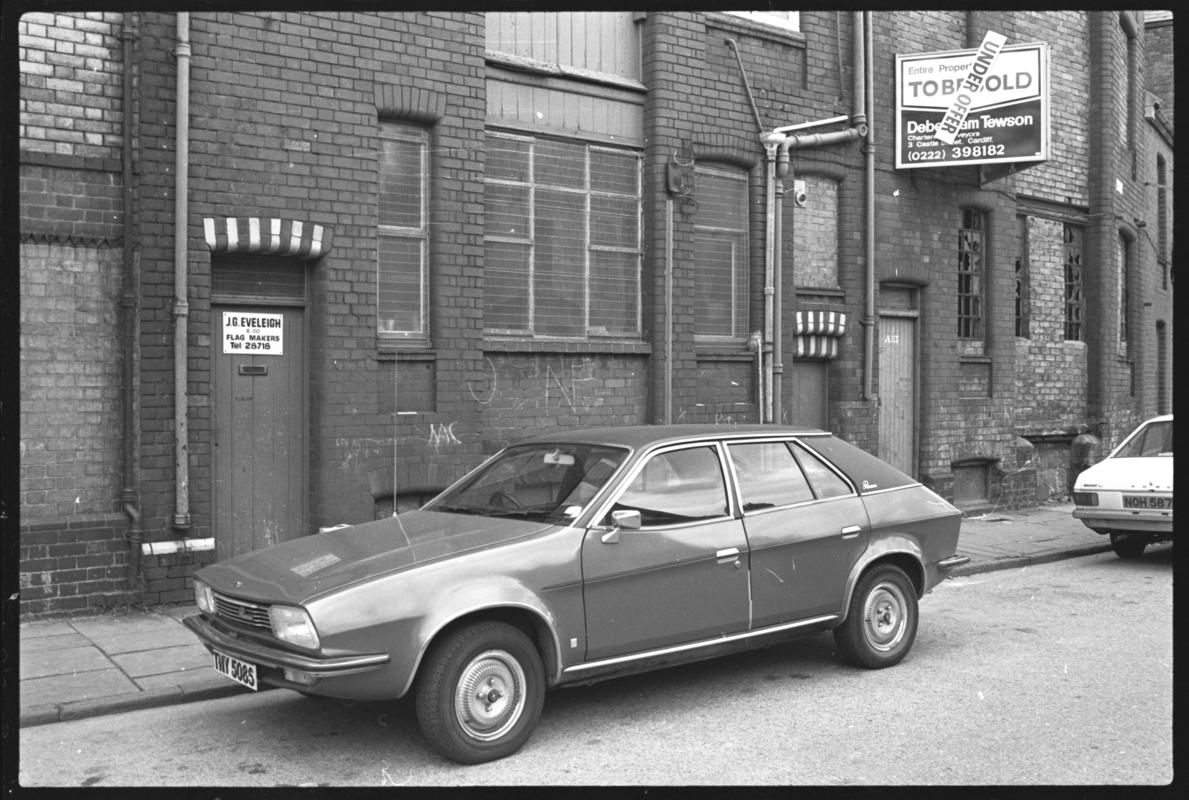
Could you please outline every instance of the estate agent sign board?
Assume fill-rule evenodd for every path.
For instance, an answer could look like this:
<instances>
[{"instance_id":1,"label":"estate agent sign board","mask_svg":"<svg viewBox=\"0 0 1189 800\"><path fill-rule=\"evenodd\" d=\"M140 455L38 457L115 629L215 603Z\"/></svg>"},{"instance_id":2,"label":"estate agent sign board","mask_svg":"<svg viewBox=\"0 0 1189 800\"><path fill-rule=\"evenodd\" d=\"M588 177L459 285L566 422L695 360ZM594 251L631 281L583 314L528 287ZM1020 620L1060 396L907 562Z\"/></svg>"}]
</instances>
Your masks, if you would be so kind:
<instances>
[{"instance_id":1,"label":"estate agent sign board","mask_svg":"<svg viewBox=\"0 0 1189 800\"><path fill-rule=\"evenodd\" d=\"M1048 45L1041 43L1008 45L1004 36L989 31L978 49L896 56L897 103L896 108L896 168L912 168L1043 161L1049 157L1050 106Z\"/></svg>"}]
</instances>

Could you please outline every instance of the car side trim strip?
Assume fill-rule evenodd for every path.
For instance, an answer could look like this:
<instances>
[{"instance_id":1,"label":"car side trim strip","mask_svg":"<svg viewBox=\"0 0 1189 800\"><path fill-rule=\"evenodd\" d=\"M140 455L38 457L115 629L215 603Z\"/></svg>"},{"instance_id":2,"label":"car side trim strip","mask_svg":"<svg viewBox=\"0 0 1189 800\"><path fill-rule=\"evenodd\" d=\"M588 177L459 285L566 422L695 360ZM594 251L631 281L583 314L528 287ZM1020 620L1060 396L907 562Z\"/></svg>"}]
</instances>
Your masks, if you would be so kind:
<instances>
[{"instance_id":1,"label":"car side trim strip","mask_svg":"<svg viewBox=\"0 0 1189 800\"><path fill-rule=\"evenodd\" d=\"M795 622L766 627L761 629L723 636L712 639L678 645L566 667L562 673L574 673L663 656L676 653L769 635L838 619L838 614L828 614Z\"/></svg>"}]
</instances>

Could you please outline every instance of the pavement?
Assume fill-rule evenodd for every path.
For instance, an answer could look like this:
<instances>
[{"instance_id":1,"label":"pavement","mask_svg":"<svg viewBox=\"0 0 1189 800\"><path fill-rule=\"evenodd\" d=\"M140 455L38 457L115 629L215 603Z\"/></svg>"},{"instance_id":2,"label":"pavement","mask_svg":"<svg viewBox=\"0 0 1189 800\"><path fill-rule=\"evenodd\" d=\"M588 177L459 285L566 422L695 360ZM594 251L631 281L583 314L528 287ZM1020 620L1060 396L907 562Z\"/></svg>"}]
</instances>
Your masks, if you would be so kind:
<instances>
[{"instance_id":1,"label":"pavement","mask_svg":"<svg viewBox=\"0 0 1189 800\"><path fill-rule=\"evenodd\" d=\"M20 727L24 727L222 697L250 691L214 672L209 653L180 620L197 612L195 605L189 604L140 608L129 608L88 615L34 619L19 623L19 669ZM963 521L958 552L971 560L950 571L952 578L1110 551L1109 542L1073 518L1071 504L1051 504L1017 511L994 511L967 516Z\"/></svg>"}]
</instances>

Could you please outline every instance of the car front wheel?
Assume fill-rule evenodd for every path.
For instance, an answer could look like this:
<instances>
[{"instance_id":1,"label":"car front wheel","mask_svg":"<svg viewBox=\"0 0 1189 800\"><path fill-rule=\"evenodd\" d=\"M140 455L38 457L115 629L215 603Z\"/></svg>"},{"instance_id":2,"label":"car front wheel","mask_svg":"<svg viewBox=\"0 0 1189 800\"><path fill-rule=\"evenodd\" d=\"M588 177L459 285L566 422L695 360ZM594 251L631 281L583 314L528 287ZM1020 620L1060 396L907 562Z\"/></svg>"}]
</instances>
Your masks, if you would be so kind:
<instances>
[{"instance_id":1,"label":"car front wheel","mask_svg":"<svg viewBox=\"0 0 1189 800\"><path fill-rule=\"evenodd\" d=\"M517 751L529 738L539 719L544 700L544 672L540 657L532 641L516 627L498 622L485 622L466 627L452 633L431 650L418 681L415 700L417 717L423 733L434 748L444 756L460 763L475 764L506 757Z\"/></svg>"},{"instance_id":2,"label":"car front wheel","mask_svg":"<svg viewBox=\"0 0 1189 800\"><path fill-rule=\"evenodd\" d=\"M883 565L873 569L862 576L852 597L845 622L834 631L834 638L845 659L857 666L874 669L891 666L902 660L912 646L918 625L918 608L915 587L902 569L892 565Z\"/></svg>"},{"instance_id":3,"label":"car front wheel","mask_svg":"<svg viewBox=\"0 0 1189 800\"><path fill-rule=\"evenodd\" d=\"M1115 533L1111 533L1110 538L1111 546L1118 557L1124 559L1133 559L1141 557L1146 547L1147 543L1143 538Z\"/></svg>"}]
</instances>

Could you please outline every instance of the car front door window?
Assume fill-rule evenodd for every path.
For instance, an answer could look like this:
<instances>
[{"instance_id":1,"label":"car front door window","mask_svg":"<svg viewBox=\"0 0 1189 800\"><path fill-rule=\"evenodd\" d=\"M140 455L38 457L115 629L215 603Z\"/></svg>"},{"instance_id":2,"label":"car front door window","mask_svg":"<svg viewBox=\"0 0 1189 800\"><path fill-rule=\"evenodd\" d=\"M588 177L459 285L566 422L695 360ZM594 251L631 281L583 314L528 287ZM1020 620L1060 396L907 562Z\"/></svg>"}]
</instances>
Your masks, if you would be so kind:
<instances>
[{"instance_id":1,"label":"car front door window","mask_svg":"<svg viewBox=\"0 0 1189 800\"><path fill-rule=\"evenodd\" d=\"M687 523L722 517L730 512L721 468L716 451L710 447L698 447L659 454L648 462L621 496L612 510L638 510L641 514L642 524L646 527Z\"/></svg>"}]
</instances>

